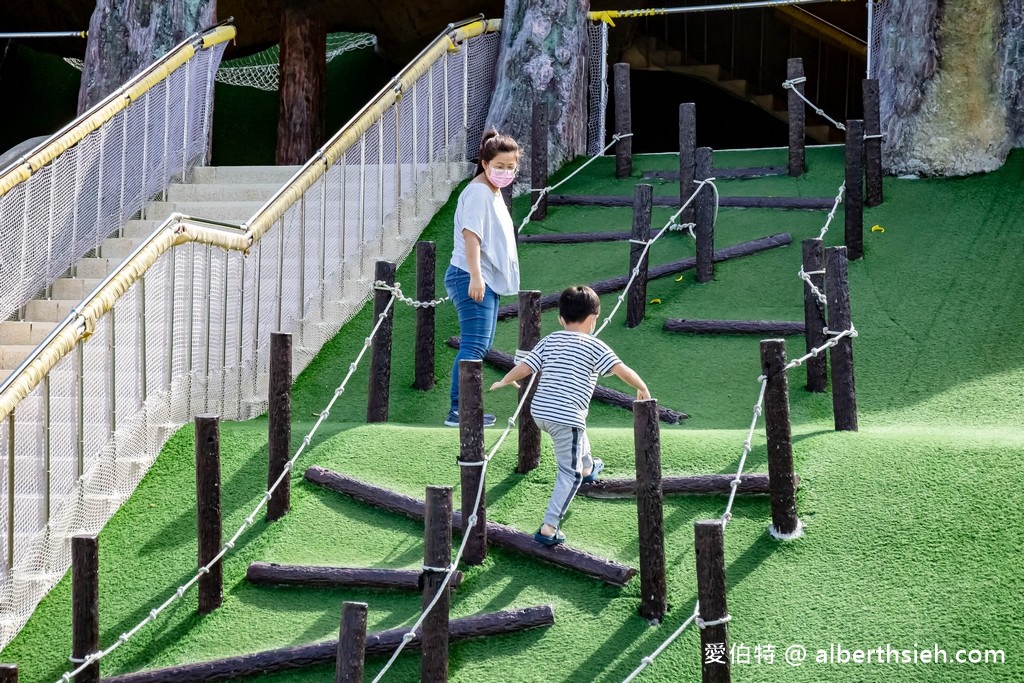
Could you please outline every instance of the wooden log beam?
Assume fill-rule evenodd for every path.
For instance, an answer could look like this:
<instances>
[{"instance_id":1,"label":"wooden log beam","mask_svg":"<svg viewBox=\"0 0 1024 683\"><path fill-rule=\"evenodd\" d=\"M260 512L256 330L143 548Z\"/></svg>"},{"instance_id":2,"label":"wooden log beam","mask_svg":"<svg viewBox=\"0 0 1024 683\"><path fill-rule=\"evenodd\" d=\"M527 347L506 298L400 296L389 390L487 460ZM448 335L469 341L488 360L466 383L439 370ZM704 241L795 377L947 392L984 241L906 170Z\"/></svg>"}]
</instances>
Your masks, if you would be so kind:
<instances>
[{"instance_id":1,"label":"wooden log beam","mask_svg":"<svg viewBox=\"0 0 1024 683\"><path fill-rule=\"evenodd\" d=\"M198 663L187 664L116 676L102 679L104 683L156 683L213 682L334 663L337 655L338 639L310 644L281 648ZM554 625L554 608L548 605L501 611L451 620L449 626L449 643L473 638L512 633ZM397 628L366 635L365 655L389 655L398 647L409 628ZM405 647L406 651L420 650L421 642L418 634Z\"/></svg>"},{"instance_id":2,"label":"wooden log beam","mask_svg":"<svg viewBox=\"0 0 1024 683\"><path fill-rule=\"evenodd\" d=\"M597 385L592 396L592 400L631 410L634 398L622 392ZM514 367L515 361L512 355L492 349L485 355L484 360L500 370L507 372ZM688 414L665 408L659 406L659 414L660 420L669 424L678 424L680 420L688 418ZM450 337L448 341L449 346L456 349L460 348L461 342L460 337Z\"/></svg>"},{"instance_id":3,"label":"wooden log beam","mask_svg":"<svg viewBox=\"0 0 1024 683\"><path fill-rule=\"evenodd\" d=\"M417 591L421 590L420 579L422 574L421 570L409 569L354 568L327 566L293 565L261 562L254 562L249 565L245 579L251 583L262 585L289 585L309 587L391 589ZM463 576L461 571L456 571L451 580L449 585L454 588L461 584Z\"/></svg>"},{"instance_id":4,"label":"wooden log beam","mask_svg":"<svg viewBox=\"0 0 1024 683\"><path fill-rule=\"evenodd\" d=\"M793 238L787 233L777 234L745 242L716 251L714 261L720 262L765 251L771 249L789 245ZM649 268L648 275L649 280L676 274L695 268L696 264L695 256L681 260ZM599 296L623 289L628 281L628 276L620 276L589 284ZM518 315L518 303L499 307L498 319L502 320ZM560 293L542 296L540 303L542 311L557 307Z\"/></svg>"},{"instance_id":5,"label":"wooden log beam","mask_svg":"<svg viewBox=\"0 0 1024 683\"><path fill-rule=\"evenodd\" d=\"M782 166L767 166L765 167L751 167L717 168L713 169L713 176L717 179L746 179L787 175L789 168ZM653 179L673 181L679 181L680 175L678 171L667 171L656 170L643 172L642 179Z\"/></svg>"},{"instance_id":6,"label":"wooden log beam","mask_svg":"<svg viewBox=\"0 0 1024 683\"><path fill-rule=\"evenodd\" d=\"M760 196L720 196L719 203L720 208L765 208L799 210L830 210L834 203L834 197L782 197ZM567 195L549 195L549 206L580 206L623 207L632 205L632 197L623 196ZM675 208L679 206L678 198L672 196L654 196L653 206Z\"/></svg>"},{"instance_id":7,"label":"wooden log beam","mask_svg":"<svg viewBox=\"0 0 1024 683\"><path fill-rule=\"evenodd\" d=\"M805 331L805 324L800 322L756 320L752 321L736 320L704 320L682 319L667 319L663 327L665 331L684 333L707 334L757 334L780 335L803 335Z\"/></svg>"},{"instance_id":8,"label":"wooden log beam","mask_svg":"<svg viewBox=\"0 0 1024 683\"><path fill-rule=\"evenodd\" d=\"M498 523L487 521L487 539L490 544L512 549L539 560L576 571L616 586L624 586L638 571L634 568L569 547L564 544L548 547L537 543L531 534L527 534ZM305 473L306 480L310 482L338 492L370 505L406 516L417 521L423 521L425 513L425 502L313 465ZM457 531L462 529L462 512L453 511L453 526Z\"/></svg>"},{"instance_id":9,"label":"wooden log beam","mask_svg":"<svg viewBox=\"0 0 1024 683\"><path fill-rule=\"evenodd\" d=\"M709 474L711 475L662 476L662 490L665 495L674 494L728 494L731 489L731 483L735 476L730 474ZM627 498L636 496L636 480L631 478L621 478L617 479L607 478L591 483L583 483L577 493L592 498ZM743 494L770 494L769 474L743 474L736 492ZM799 476L794 474L794 481L799 483Z\"/></svg>"},{"instance_id":10,"label":"wooden log beam","mask_svg":"<svg viewBox=\"0 0 1024 683\"><path fill-rule=\"evenodd\" d=\"M605 232L571 233L560 233L533 235L519 235L519 243L535 243L568 244L600 242L622 241L631 239L632 233L628 231L607 231Z\"/></svg>"}]
</instances>

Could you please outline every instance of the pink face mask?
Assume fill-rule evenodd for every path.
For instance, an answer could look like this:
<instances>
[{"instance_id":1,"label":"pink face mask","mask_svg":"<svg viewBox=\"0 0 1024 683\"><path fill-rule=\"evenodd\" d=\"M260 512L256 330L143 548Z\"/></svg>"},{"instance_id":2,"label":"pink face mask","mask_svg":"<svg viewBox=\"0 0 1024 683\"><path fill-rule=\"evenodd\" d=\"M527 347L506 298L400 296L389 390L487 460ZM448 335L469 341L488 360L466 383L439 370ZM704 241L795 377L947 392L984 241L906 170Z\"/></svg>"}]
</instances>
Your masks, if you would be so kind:
<instances>
[{"instance_id":1,"label":"pink face mask","mask_svg":"<svg viewBox=\"0 0 1024 683\"><path fill-rule=\"evenodd\" d=\"M514 180L516 174L516 170L492 169L488 168L487 171L487 177L491 184L498 188L503 188L511 184Z\"/></svg>"}]
</instances>

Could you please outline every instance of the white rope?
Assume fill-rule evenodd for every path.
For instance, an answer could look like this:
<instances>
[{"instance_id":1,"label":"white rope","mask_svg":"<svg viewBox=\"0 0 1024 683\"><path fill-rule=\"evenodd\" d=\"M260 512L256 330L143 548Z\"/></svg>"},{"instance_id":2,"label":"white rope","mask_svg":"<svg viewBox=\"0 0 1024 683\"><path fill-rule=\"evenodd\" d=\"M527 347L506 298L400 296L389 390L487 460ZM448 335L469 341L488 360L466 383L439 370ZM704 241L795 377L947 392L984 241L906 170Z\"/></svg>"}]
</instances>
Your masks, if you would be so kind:
<instances>
[{"instance_id":1,"label":"white rope","mask_svg":"<svg viewBox=\"0 0 1024 683\"><path fill-rule=\"evenodd\" d=\"M698 627L702 630L706 629L708 627L719 625L723 625L731 621L732 615L727 613L724 617L718 619L706 621L702 619L698 616L695 621Z\"/></svg>"},{"instance_id":2,"label":"white rope","mask_svg":"<svg viewBox=\"0 0 1024 683\"><path fill-rule=\"evenodd\" d=\"M658 656L692 623L699 617L699 602L697 602L690 617L674 632L650 655L643 658L640 664L622 683L629 683L635 679L647 666L651 665Z\"/></svg>"},{"instance_id":3,"label":"white rope","mask_svg":"<svg viewBox=\"0 0 1024 683\"><path fill-rule=\"evenodd\" d=\"M846 131L845 125L828 116L825 112L806 97L799 90L795 88L795 85L803 83L807 80L805 76L794 79L788 79L782 83L782 88L791 90L810 107L818 115L824 118L834 125L838 130Z\"/></svg>"},{"instance_id":4,"label":"white rope","mask_svg":"<svg viewBox=\"0 0 1024 683\"><path fill-rule=\"evenodd\" d=\"M812 295L814 295L823 306L827 306L827 298L811 280L810 275L815 274L823 274L825 271L814 271L810 273L804 271L802 266L798 274L798 275L810 288Z\"/></svg>"},{"instance_id":5,"label":"white rope","mask_svg":"<svg viewBox=\"0 0 1024 683\"><path fill-rule=\"evenodd\" d=\"M521 233L522 231L529 222L545 196L564 184L574 177L601 156L621 139L634 136L632 132L621 134L614 134L611 141L602 150L585 161L582 165L556 184L543 188L531 188L532 192L539 191L539 195L527 215L517 229L517 233Z\"/></svg>"},{"instance_id":6,"label":"white rope","mask_svg":"<svg viewBox=\"0 0 1024 683\"><path fill-rule=\"evenodd\" d=\"M829 230L831 222L832 222L836 213L838 206L842 203L846 187L844 181L840 186L832 208L827 217L826 221L819 234L818 239L822 240Z\"/></svg>"},{"instance_id":7,"label":"white rope","mask_svg":"<svg viewBox=\"0 0 1024 683\"><path fill-rule=\"evenodd\" d=\"M271 498L273 493L281 483L290 473L294 464L308 446L322 423L329 415L331 409L344 392L348 381L352 377L380 327L390 311L396 298L392 295L371 331L357 357L350 365L347 373L325 409L319 414L319 418L304 438L300 446L290 460L284 466L282 472L261 498L259 502L232 537L224 544L218 554L205 565L201 567L189 581L179 586L169 598L158 607L151 610L146 617L130 630L120 635L117 640L107 648L88 655L78 667L62 675L56 683L68 683L77 675L93 663L102 659L125 643L148 624L156 620L166 609L183 596L191 587L232 549L245 531L255 523L255 517Z\"/></svg>"},{"instance_id":8,"label":"white rope","mask_svg":"<svg viewBox=\"0 0 1024 683\"><path fill-rule=\"evenodd\" d=\"M692 239L696 239L695 231L696 223L674 223L668 227L670 232L681 232L686 231Z\"/></svg>"},{"instance_id":9,"label":"white rope","mask_svg":"<svg viewBox=\"0 0 1024 683\"><path fill-rule=\"evenodd\" d=\"M671 226L676 225L676 221L681 214L700 192L705 185L710 185L714 191L715 201L715 215L713 223L717 220L719 201L719 192L713 176L704 180L694 181L699 186L674 214L670 217L666 223L653 238L647 241L644 248L639 257L638 262L643 260L647 255L651 246L667 232ZM619 296L615 305L594 336L598 336L604 330L624 301L633 282L639 273L639 268L635 266L625 287Z\"/></svg>"},{"instance_id":10,"label":"white rope","mask_svg":"<svg viewBox=\"0 0 1024 683\"><path fill-rule=\"evenodd\" d=\"M799 358L792 360L785 366L784 371L788 371L801 365L809 359L818 355L829 348L836 346L845 337L855 338L859 335L855 328L851 325L850 329L844 331L839 333L832 333L826 329L826 334L836 334L821 346L813 349Z\"/></svg>"},{"instance_id":11,"label":"white rope","mask_svg":"<svg viewBox=\"0 0 1024 683\"><path fill-rule=\"evenodd\" d=\"M374 288L378 290L391 292L396 299L406 304L415 308L434 308L448 301L449 297L428 301L419 301L404 295L401 289L401 285L398 281L392 286L383 281L379 280L374 282Z\"/></svg>"}]
</instances>

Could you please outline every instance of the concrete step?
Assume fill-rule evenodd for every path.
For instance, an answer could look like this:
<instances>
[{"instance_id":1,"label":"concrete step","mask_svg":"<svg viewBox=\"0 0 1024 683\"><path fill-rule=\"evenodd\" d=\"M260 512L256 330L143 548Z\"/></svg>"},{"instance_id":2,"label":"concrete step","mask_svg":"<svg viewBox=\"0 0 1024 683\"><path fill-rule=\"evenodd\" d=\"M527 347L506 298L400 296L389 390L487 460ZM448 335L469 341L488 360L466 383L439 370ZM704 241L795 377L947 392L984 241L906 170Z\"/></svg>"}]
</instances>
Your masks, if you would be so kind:
<instances>
[{"instance_id":1,"label":"concrete step","mask_svg":"<svg viewBox=\"0 0 1024 683\"><path fill-rule=\"evenodd\" d=\"M140 237L124 237L122 238L108 238L103 241L100 250L100 256L107 259L115 259L120 261L129 256L144 239Z\"/></svg>"},{"instance_id":2,"label":"concrete step","mask_svg":"<svg viewBox=\"0 0 1024 683\"><path fill-rule=\"evenodd\" d=\"M648 54L648 60L652 65L667 66L677 66L682 65L683 59L683 54L680 50L668 49L651 50Z\"/></svg>"},{"instance_id":3,"label":"concrete step","mask_svg":"<svg viewBox=\"0 0 1024 683\"><path fill-rule=\"evenodd\" d=\"M258 202L262 203L269 199L286 181L280 183L258 183L246 184L224 183L207 183L183 185L179 184L172 185L168 192L168 202Z\"/></svg>"},{"instance_id":4,"label":"concrete step","mask_svg":"<svg viewBox=\"0 0 1024 683\"><path fill-rule=\"evenodd\" d=\"M0 347L0 371L5 377L10 374L10 371L19 366L30 353L35 349L37 345L4 345Z\"/></svg>"},{"instance_id":5,"label":"concrete step","mask_svg":"<svg viewBox=\"0 0 1024 683\"><path fill-rule=\"evenodd\" d=\"M720 81L722 69L720 65L713 64L711 65L692 65L674 66L667 68L672 72L713 81Z\"/></svg>"},{"instance_id":6,"label":"concrete step","mask_svg":"<svg viewBox=\"0 0 1024 683\"><path fill-rule=\"evenodd\" d=\"M122 262L123 258L91 257L84 257L77 262L77 276L81 278L93 279L98 278L104 278L116 269Z\"/></svg>"},{"instance_id":7,"label":"concrete step","mask_svg":"<svg viewBox=\"0 0 1024 683\"><path fill-rule=\"evenodd\" d=\"M771 94L767 94L765 95L754 95L750 97L753 102L766 111L771 112L775 110L775 96Z\"/></svg>"},{"instance_id":8,"label":"concrete step","mask_svg":"<svg viewBox=\"0 0 1024 683\"><path fill-rule=\"evenodd\" d=\"M229 183L262 184L277 183L280 187L299 170L300 166L221 166L219 167L198 167L194 169L194 183Z\"/></svg>"},{"instance_id":9,"label":"concrete step","mask_svg":"<svg viewBox=\"0 0 1024 683\"><path fill-rule=\"evenodd\" d=\"M148 237L162 222L162 220L132 220L124 222L122 230L122 237L135 238L141 238Z\"/></svg>"},{"instance_id":10,"label":"concrete step","mask_svg":"<svg viewBox=\"0 0 1024 683\"><path fill-rule=\"evenodd\" d=\"M54 281L52 289L51 298L56 299L64 299L68 300L76 298L80 300L95 289L95 287L103 280L100 278L82 278L60 278Z\"/></svg>"},{"instance_id":11,"label":"concrete step","mask_svg":"<svg viewBox=\"0 0 1024 683\"><path fill-rule=\"evenodd\" d=\"M56 322L22 321L5 321L0 323L0 345L37 345L42 342L55 326Z\"/></svg>"},{"instance_id":12,"label":"concrete step","mask_svg":"<svg viewBox=\"0 0 1024 683\"><path fill-rule=\"evenodd\" d=\"M152 202L145 208L144 219L162 221L172 213L177 212L187 215L204 218L240 223L252 216L262 205L263 201L230 201L226 202Z\"/></svg>"},{"instance_id":13,"label":"concrete step","mask_svg":"<svg viewBox=\"0 0 1024 683\"><path fill-rule=\"evenodd\" d=\"M743 79L731 79L719 81L719 86L733 93L742 98L746 98L748 94L748 82Z\"/></svg>"},{"instance_id":14,"label":"concrete step","mask_svg":"<svg viewBox=\"0 0 1024 683\"><path fill-rule=\"evenodd\" d=\"M81 303L81 298L63 300L57 299L43 300L35 299L27 302L25 316L27 320L49 323L56 323L64 320L71 311Z\"/></svg>"}]
</instances>

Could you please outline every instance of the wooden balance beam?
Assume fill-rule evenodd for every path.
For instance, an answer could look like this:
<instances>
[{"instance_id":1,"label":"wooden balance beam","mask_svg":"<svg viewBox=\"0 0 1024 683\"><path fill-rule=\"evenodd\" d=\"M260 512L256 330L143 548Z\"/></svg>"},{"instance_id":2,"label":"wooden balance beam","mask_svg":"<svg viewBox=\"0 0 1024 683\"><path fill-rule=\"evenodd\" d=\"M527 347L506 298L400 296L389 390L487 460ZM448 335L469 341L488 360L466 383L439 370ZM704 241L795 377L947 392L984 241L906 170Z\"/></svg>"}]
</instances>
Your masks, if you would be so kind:
<instances>
[{"instance_id":1,"label":"wooden balance beam","mask_svg":"<svg viewBox=\"0 0 1024 683\"><path fill-rule=\"evenodd\" d=\"M730 494L731 484L736 475L720 474L710 475L676 476L662 476L662 489L664 494ZM636 479L602 479L595 482L582 484L578 493L593 498L619 498L636 496ZM769 474L743 474L736 493L749 494L770 494Z\"/></svg>"},{"instance_id":2,"label":"wooden balance beam","mask_svg":"<svg viewBox=\"0 0 1024 683\"><path fill-rule=\"evenodd\" d=\"M569 547L564 544L548 547L536 542L531 535L491 521L487 521L487 541L494 545L512 549L538 560L576 571L616 586L624 586L638 571L634 568ZM424 521L425 511L424 502L408 496L363 482L317 466L312 466L304 473L307 481L349 496L372 506L401 514L420 522ZM460 531L462 527L462 513L456 509L453 513L453 530Z\"/></svg>"},{"instance_id":3,"label":"wooden balance beam","mask_svg":"<svg viewBox=\"0 0 1024 683\"><path fill-rule=\"evenodd\" d=\"M103 678L103 683L172 683L220 681L334 663L337 657L338 639L311 644L275 649L232 657ZM473 638L513 633L554 624L554 606L546 605L520 609L500 611L451 620L449 624L449 642L457 642ZM366 634L364 655L391 655L408 631L408 627ZM420 633L405 646L406 652L421 649Z\"/></svg>"},{"instance_id":4,"label":"wooden balance beam","mask_svg":"<svg viewBox=\"0 0 1024 683\"><path fill-rule=\"evenodd\" d=\"M788 175L788 166L767 166L765 167L745 167L718 169L714 169L712 173L716 179L747 179ZM647 171L643 173L643 179L653 179L679 181L679 171L658 171Z\"/></svg>"},{"instance_id":5,"label":"wooden balance beam","mask_svg":"<svg viewBox=\"0 0 1024 683\"><path fill-rule=\"evenodd\" d=\"M592 400L622 408L632 411L634 398L626 394L597 384L594 390ZM515 361L512 355L492 349L485 355L484 360L503 372L507 372L514 367ZM678 424L680 420L689 418L688 414L659 406L659 419L663 422L670 424ZM448 339L448 345L452 348L458 349L461 345L461 337L453 336Z\"/></svg>"},{"instance_id":6,"label":"wooden balance beam","mask_svg":"<svg viewBox=\"0 0 1024 683\"><path fill-rule=\"evenodd\" d=\"M720 196L719 201L720 208L764 208L798 210L830 210L834 204L834 198L819 197ZM633 198L629 196L552 195L548 199L550 205L560 205L614 207L633 206ZM654 196L653 206L675 208L679 207L679 198L674 196Z\"/></svg>"},{"instance_id":7,"label":"wooden balance beam","mask_svg":"<svg viewBox=\"0 0 1024 683\"><path fill-rule=\"evenodd\" d=\"M667 319L662 328L666 331L681 333L712 334L760 334L774 336L805 335L805 324L801 322L779 321L708 320L678 319Z\"/></svg>"},{"instance_id":8,"label":"wooden balance beam","mask_svg":"<svg viewBox=\"0 0 1024 683\"><path fill-rule=\"evenodd\" d=\"M716 251L714 255L714 262L720 262L789 245L793 239L787 232L773 235L745 242ZM696 257L690 257L682 260L648 268L648 280L668 276L696 268ZM599 296L621 290L626 286L629 276L625 275L589 284ZM557 307L560 293L555 293L540 297L541 310L547 310ZM516 317L518 313L518 303L499 307L498 316L500 320Z\"/></svg>"},{"instance_id":9,"label":"wooden balance beam","mask_svg":"<svg viewBox=\"0 0 1024 683\"><path fill-rule=\"evenodd\" d=\"M562 244L591 243L622 241L632 239L632 233L627 231L607 231L605 232L573 233L560 233L529 235L520 235L518 239L519 243L539 243Z\"/></svg>"},{"instance_id":10,"label":"wooden balance beam","mask_svg":"<svg viewBox=\"0 0 1024 683\"><path fill-rule=\"evenodd\" d=\"M293 565L272 563L254 562L249 565L246 574L246 580L253 584L266 585L288 585L310 587L392 589L422 591L420 580L423 571L409 569L351 568L324 566ZM448 584L453 588L457 588L461 583L463 576L461 571L456 570Z\"/></svg>"}]
</instances>

